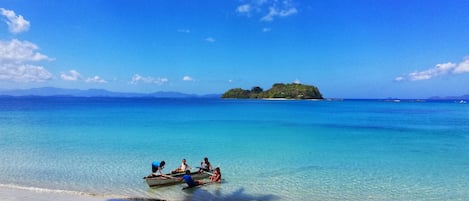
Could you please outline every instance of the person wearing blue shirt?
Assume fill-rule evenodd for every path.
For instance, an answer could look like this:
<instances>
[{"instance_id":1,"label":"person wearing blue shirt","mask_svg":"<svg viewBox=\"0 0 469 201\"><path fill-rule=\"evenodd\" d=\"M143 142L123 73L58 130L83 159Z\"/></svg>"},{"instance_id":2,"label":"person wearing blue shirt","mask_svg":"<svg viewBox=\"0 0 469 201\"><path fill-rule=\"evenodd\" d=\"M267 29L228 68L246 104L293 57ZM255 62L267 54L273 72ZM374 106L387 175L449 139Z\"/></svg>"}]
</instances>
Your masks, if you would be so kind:
<instances>
[{"instance_id":1,"label":"person wearing blue shirt","mask_svg":"<svg viewBox=\"0 0 469 201\"><path fill-rule=\"evenodd\" d=\"M189 187L193 187L195 186L204 184L203 181L197 180L193 180L192 176L191 178L191 174L190 170L186 170L185 175L179 180L184 180Z\"/></svg>"},{"instance_id":2,"label":"person wearing blue shirt","mask_svg":"<svg viewBox=\"0 0 469 201\"><path fill-rule=\"evenodd\" d=\"M159 162L158 161L154 161L152 164L152 173L148 176L145 178L150 178L156 176L157 171L158 172L162 175L161 169L162 170L164 168L165 162L164 160Z\"/></svg>"}]
</instances>

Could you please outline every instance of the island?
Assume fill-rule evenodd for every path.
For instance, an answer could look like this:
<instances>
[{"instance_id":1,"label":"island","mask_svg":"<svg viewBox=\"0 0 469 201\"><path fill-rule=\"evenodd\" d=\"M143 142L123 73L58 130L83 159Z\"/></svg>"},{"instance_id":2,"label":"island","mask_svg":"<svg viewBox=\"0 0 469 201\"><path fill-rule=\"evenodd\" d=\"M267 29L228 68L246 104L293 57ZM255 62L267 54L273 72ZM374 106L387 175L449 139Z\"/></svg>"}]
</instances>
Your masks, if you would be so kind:
<instances>
[{"instance_id":1,"label":"island","mask_svg":"<svg viewBox=\"0 0 469 201\"><path fill-rule=\"evenodd\" d=\"M322 95L319 90L316 86L293 83L289 84L277 83L273 84L272 88L265 91L259 86L252 87L251 90L247 90L239 88L234 88L227 91L222 95L222 98L248 99L323 99Z\"/></svg>"}]
</instances>

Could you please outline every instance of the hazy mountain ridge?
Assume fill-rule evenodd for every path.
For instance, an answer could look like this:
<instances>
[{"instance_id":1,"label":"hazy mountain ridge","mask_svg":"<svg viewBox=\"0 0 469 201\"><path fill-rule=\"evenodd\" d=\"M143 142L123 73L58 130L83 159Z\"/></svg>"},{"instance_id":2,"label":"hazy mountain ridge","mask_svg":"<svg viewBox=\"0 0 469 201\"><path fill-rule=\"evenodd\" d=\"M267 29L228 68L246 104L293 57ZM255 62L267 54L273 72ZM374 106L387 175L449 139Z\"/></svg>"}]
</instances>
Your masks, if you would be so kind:
<instances>
[{"instance_id":1,"label":"hazy mountain ridge","mask_svg":"<svg viewBox=\"0 0 469 201\"><path fill-rule=\"evenodd\" d=\"M190 98L203 97L207 98L212 97L220 97L221 95L217 94L199 95L182 93L178 92L162 91L150 93L134 93L118 92L114 92L102 89L89 89L85 90L75 89L69 89L50 87L44 87L40 88L23 89L11 90L0 90L0 96L61 96L84 97L144 97L167 98Z\"/></svg>"},{"instance_id":2,"label":"hazy mountain ridge","mask_svg":"<svg viewBox=\"0 0 469 201\"><path fill-rule=\"evenodd\" d=\"M428 98L428 99L439 100L456 100L458 99L469 100L469 94L465 94L467 95L457 96L443 96L445 97L437 96L433 96Z\"/></svg>"}]
</instances>

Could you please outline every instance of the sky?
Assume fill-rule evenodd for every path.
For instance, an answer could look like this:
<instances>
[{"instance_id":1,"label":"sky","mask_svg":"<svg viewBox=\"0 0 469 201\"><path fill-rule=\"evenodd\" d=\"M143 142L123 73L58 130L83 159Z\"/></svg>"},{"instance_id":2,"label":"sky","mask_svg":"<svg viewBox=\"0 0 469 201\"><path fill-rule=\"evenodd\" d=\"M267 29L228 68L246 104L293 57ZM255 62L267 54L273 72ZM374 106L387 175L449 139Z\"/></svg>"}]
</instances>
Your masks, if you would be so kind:
<instances>
[{"instance_id":1,"label":"sky","mask_svg":"<svg viewBox=\"0 0 469 201\"><path fill-rule=\"evenodd\" d=\"M251 89L255 85L267 90L275 83L299 83L317 86L325 98L427 98L433 96L457 96L469 93L469 1L463 0L281 0L98 0L91 1L74 0L0 0L0 89L24 89L40 87L55 87L75 89L104 89L112 91L148 93L160 91L171 91L199 94L222 93L231 88Z\"/></svg>"}]
</instances>

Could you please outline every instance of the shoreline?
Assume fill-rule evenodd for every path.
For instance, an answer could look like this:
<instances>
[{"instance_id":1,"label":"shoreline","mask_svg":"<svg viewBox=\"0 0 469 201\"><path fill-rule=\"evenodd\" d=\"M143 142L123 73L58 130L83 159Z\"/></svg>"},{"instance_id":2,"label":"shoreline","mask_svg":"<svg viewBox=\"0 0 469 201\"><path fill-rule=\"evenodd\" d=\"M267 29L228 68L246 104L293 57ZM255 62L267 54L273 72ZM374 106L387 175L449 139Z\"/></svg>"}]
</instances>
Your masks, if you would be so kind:
<instances>
[{"instance_id":1,"label":"shoreline","mask_svg":"<svg viewBox=\"0 0 469 201\"><path fill-rule=\"evenodd\" d=\"M120 201L133 200L135 199L127 198L122 196L118 196L99 194L94 194L82 192L74 191L63 190L53 189L48 189L32 187L27 187L14 185L10 185L0 184L0 200L5 201L22 201L26 200L45 201L55 200L56 201L116 201ZM141 200L146 200L142 198Z\"/></svg>"}]
</instances>

